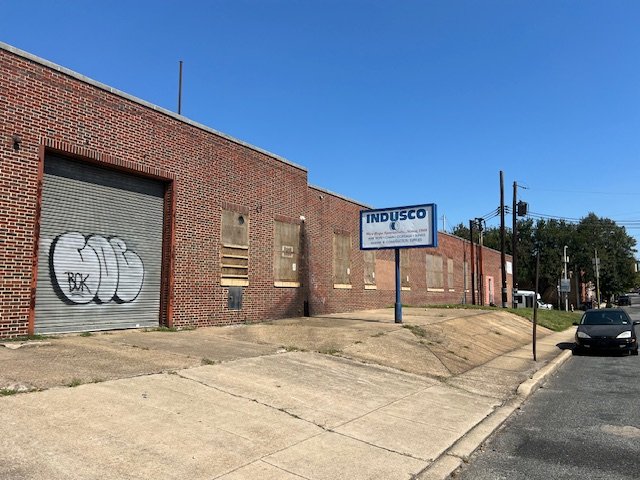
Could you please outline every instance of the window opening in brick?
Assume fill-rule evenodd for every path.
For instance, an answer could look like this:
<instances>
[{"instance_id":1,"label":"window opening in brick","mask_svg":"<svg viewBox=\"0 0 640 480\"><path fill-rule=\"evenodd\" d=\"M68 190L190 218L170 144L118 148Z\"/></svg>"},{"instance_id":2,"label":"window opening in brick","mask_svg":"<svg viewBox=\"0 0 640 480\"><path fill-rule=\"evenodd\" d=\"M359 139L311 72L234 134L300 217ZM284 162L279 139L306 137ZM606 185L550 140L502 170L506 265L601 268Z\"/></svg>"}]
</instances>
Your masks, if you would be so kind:
<instances>
[{"instance_id":1,"label":"window opening in brick","mask_svg":"<svg viewBox=\"0 0 640 480\"><path fill-rule=\"evenodd\" d=\"M364 280L365 288L372 288L376 286L376 274L375 270L376 260L375 251L369 250L363 251L364 271Z\"/></svg>"},{"instance_id":2,"label":"window opening in brick","mask_svg":"<svg viewBox=\"0 0 640 480\"><path fill-rule=\"evenodd\" d=\"M274 285L278 287L300 287L299 272L300 232L300 224L275 221L274 237Z\"/></svg>"},{"instance_id":3,"label":"window opening in brick","mask_svg":"<svg viewBox=\"0 0 640 480\"><path fill-rule=\"evenodd\" d=\"M408 290L411 288L410 275L409 276L410 267L409 250L401 249L400 252L400 262L401 284L401 288Z\"/></svg>"},{"instance_id":4,"label":"window opening in brick","mask_svg":"<svg viewBox=\"0 0 640 480\"><path fill-rule=\"evenodd\" d=\"M333 242L333 266L334 288L350 288L351 286L350 276L351 238L350 234L334 233Z\"/></svg>"},{"instance_id":5,"label":"window opening in brick","mask_svg":"<svg viewBox=\"0 0 640 480\"><path fill-rule=\"evenodd\" d=\"M444 290L444 283L443 260L440 255L426 254L426 261L427 288L433 290Z\"/></svg>"},{"instance_id":6,"label":"window opening in brick","mask_svg":"<svg viewBox=\"0 0 640 480\"><path fill-rule=\"evenodd\" d=\"M221 237L222 241L221 256L221 286L249 286L248 269L249 259L248 220L247 216L234 211L224 210L222 213L222 233Z\"/></svg>"},{"instance_id":7,"label":"window opening in brick","mask_svg":"<svg viewBox=\"0 0 640 480\"><path fill-rule=\"evenodd\" d=\"M447 258L447 283L449 291L453 291L455 290L454 279L454 263L453 259L449 258L448 260Z\"/></svg>"}]
</instances>

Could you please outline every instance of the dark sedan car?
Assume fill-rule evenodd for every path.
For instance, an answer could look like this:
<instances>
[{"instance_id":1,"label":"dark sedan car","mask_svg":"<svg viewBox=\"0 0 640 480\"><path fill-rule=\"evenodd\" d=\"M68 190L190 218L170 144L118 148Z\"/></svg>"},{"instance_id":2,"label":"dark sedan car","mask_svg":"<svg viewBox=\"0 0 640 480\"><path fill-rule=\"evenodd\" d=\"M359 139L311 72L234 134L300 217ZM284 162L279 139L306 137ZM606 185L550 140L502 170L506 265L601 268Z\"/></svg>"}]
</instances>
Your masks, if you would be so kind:
<instances>
[{"instance_id":1,"label":"dark sedan car","mask_svg":"<svg viewBox=\"0 0 640 480\"><path fill-rule=\"evenodd\" d=\"M638 341L635 326L640 325L640 321L633 321L623 309L609 308L588 310L584 313L578 325L575 338L576 346L574 352L579 353L596 350L625 352L638 356Z\"/></svg>"}]
</instances>

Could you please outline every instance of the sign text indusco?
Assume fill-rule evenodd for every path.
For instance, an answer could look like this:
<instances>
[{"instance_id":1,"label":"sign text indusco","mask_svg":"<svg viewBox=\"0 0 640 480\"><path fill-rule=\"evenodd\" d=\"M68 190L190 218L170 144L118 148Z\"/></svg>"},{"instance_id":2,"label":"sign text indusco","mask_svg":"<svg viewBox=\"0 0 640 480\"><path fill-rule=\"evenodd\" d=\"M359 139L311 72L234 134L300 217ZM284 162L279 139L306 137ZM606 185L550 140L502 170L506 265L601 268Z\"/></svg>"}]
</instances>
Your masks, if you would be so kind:
<instances>
[{"instance_id":1,"label":"sign text indusco","mask_svg":"<svg viewBox=\"0 0 640 480\"><path fill-rule=\"evenodd\" d=\"M432 247L437 246L437 230L435 222L436 217L436 204L424 204L389 208L365 210L360 210L360 249L373 249Z\"/></svg>"},{"instance_id":2,"label":"sign text indusco","mask_svg":"<svg viewBox=\"0 0 640 480\"><path fill-rule=\"evenodd\" d=\"M392 222L418 219L423 219L427 217L427 211L422 208L418 209L413 209L387 212L373 213L366 213L366 223L374 223L392 221Z\"/></svg>"}]
</instances>

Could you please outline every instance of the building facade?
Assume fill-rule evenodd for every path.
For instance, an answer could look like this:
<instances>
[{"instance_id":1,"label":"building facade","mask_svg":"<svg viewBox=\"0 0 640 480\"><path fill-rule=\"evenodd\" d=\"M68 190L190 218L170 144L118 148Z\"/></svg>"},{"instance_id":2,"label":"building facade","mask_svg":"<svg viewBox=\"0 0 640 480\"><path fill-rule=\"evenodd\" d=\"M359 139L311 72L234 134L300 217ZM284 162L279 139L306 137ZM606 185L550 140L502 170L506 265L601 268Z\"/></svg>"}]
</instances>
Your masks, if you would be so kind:
<instances>
[{"instance_id":1,"label":"building facade","mask_svg":"<svg viewBox=\"0 0 640 480\"><path fill-rule=\"evenodd\" d=\"M245 322L391 306L395 295L393 251L359 251L359 213L365 206L307 183L307 170L294 163L5 44L0 44L0 329L0 337L67 332L163 326L182 328ZM467 241L441 232L437 249L403 249L401 263L403 302L414 305L470 302L470 246ZM486 303L500 303L500 253L484 248L482 286Z\"/></svg>"}]
</instances>

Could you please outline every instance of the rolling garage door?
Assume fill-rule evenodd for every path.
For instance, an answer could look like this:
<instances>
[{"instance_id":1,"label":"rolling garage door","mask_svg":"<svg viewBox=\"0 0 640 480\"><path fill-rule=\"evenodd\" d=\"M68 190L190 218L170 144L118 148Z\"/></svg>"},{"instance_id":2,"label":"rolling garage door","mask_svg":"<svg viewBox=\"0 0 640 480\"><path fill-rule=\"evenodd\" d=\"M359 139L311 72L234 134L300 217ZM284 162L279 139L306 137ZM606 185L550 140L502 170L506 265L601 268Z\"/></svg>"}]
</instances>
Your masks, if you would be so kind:
<instances>
[{"instance_id":1,"label":"rolling garage door","mask_svg":"<svg viewBox=\"0 0 640 480\"><path fill-rule=\"evenodd\" d=\"M162 182L134 176L51 155L45 157L35 313L35 333L74 332L158 326L160 305L164 188Z\"/></svg>"}]
</instances>

